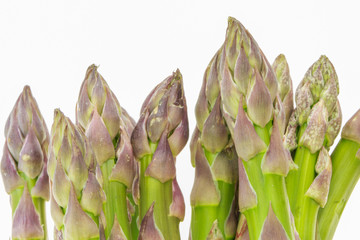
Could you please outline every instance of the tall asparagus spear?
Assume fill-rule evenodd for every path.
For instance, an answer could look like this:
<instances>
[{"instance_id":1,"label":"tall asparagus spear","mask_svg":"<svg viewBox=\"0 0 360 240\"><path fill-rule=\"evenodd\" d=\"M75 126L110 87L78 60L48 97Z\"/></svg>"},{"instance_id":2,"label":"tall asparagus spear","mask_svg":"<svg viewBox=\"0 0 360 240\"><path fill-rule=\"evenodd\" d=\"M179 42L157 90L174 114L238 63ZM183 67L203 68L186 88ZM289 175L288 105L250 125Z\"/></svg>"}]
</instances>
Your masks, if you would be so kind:
<instances>
[{"instance_id":1,"label":"tall asparagus spear","mask_svg":"<svg viewBox=\"0 0 360 240\"><path fill-rule=\"evenodd\" d=\"M288 150L283 147L282 136L286 123L284 107L279 94L277 80L273 69L249 32L235 19L230 17L221 62L221 74L220 87L223 113L232 136L239 159L239 209L245 216L247 221L250 239L295 239L294 230L291 220L291 213L285 185L285 179L290 169L295 168Z\"/></svg>"},{"instance_id":2,"label":"tall asparagus spear","mask_svg":"<svg viewBox=\"0 0 360 240\"><path fill-rule=\"evenodd\" d=\"M294 111L288 126L286 136L286 144L290 150L296 149L294 156L294 162L298 165L299 169L290 173L286 180L291 207L295 220L295 224L301 239L315 239L316 221L319 208L325 206L329 189L332 169L328 148L333 144L334 140L339 132L341 124L341 111L337 96L339 91L337 75L333 66L327 57L321 56L309 69L296 91L296 98L297 107Z\"/></svg>"},{"instance_id":3,"label":"tall asparagus spear","mask_svg":"<svg viewBox=\"0 0 360 240\"><path fill-rule=\"evenodd\" d=\"M237 204L235 194L238 180L237 167L237 156L227 127L221 109L221 104L219 76L220 62L222 53L221 48L215 55L209 64L205 72L202 87L196 105L195 111L197 123L190 145L192 165L195 167L195 179L191 195L192 216L191 223L191 230L190 234L193 239L205 239L216 231L223 239L233 239L235 235L238 215Z\"/></svg>"},{"instance_id":4,"label":"tall asparagus spear","mask_svg":"<svg viewBox=\"0 0 360 240\"><path fill-rule=\"evenodd\" d=\"M132 239L132 233L137 234L136 224L131 226L128 216L128 196L127 191L131 191L136 169L131 147L130 138L134 123L130 116L126 112L119 104L115 96L105 81L103 77L99 74L95 65L91 65L87 70L84 82L81 87L76 110L77 124L79 124L87 136L92 147L102 174L102 186L105 192L106 197L106 201L103 208L105 217L105 221L104 225L106 239L110 236L113 228L120 228L128 240ZM114 225L115 220L115 216L120 226Z\"/></svg>"},{"instance_id":5,"label":"tall asparagus spear","mask_svg":"<svg viewBox=\"0 0 360 240\"><path fill-rule=\"evenodd\" d=\"M131 140L135 157L140 163L139 195L140 197L140 220L142 220L139 239L180 239L179 228L179 222L183 220L185 211L184 199L176 180L175 159L187 142L189 133L188 127L187 108L183 88L182 76L179 70L173 73L173 74L157 85L144 101L141 111L141 116L134 129Z\"/></svg>"},{"instance_id":6,"label":"tall asparagus spear","mask_svg":"<svg viewBox=\"0 0 360 240\"><path fill-rule=\"evenodd\" d=\"M320 209L317 220L317 240L331 240L334 234L344 208L360 176L360 110L358 110L345 125L342 130L341 139L334 150L331 156L332 162L332 174L327 202L324 208Z\"/></svg>"},{"instance_id":7,"label":"tall asparagus spear","mask_svg":"<svg viewBox=\"0 0 360 240\"><path fill-rule=\"evenodd\" d=\"M55 224L57 235L61 235L63 239L67 240L84 239L100 239L99 232L99 220L102 209L102 205L105 200L105 196L97 179L95 171L96 165L95 155L92 150L89 142L80 128L76 127L60 110L56 109L54 113L54 120L51 131L51 142L49 150L49 162L47 170L51 181L51 214Z\"/></svg>"},{"instance_id":8,"label":"tall asparagus spear","mask_svg":"<svg viewBox=\"0 0 360 240\"><path fill-rule=\"evenodd\" d=\"M5 130L6 141L4 146L3 155L1 162L1 173L5 187L5 189L10 196L13 220L12 225L12 239L47 239L46 219L45 208L45 201L49 200L49 179L46 171L47 157L47 151L49 140L49 134L44 120L41 114L37 104L33 97L29 86L25 86L14 107L6 123Z\"/></svg>"}]
</instances>

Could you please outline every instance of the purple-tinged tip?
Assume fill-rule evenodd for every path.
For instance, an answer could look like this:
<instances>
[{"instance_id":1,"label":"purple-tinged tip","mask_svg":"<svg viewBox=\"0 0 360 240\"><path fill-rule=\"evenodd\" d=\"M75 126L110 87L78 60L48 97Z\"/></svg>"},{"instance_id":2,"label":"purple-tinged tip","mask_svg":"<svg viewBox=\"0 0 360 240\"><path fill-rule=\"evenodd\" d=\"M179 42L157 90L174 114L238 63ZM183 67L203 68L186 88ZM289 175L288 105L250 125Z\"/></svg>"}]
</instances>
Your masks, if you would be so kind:
<instances>
[{"instance_id":1,"label":"purple-tinged tip","mask_svg":"<svg viewBox=\"0 0 360 240\"><path fill-rule=\"evenodd\" d=\"M261 165L262 171L265 174L274 174L282 176L287 176L289 170L289 165L291 160L292 162L291 156L287 149L284 147L282 139L282 132L281 134L276 117L274 117L272 131L270 139L270 143Z\"/></svg>"},{"instance_id":2,"label":"purple-tinged tip","mask_svg":"<svg viewBox=\"0 0 360 240\"><path fill-rule=\"evenodd\" d=\"M179 186L175 177L172 182L172 203L170 204L169 211L169 216L173 216L178 218L181 222L182 221L184 220L185 212L185 204L183 195Z\"/></svg>"},{"instance_id":3,"label":"purple-tinged tip","mask_svg":"<svg viewBox=\"0 0 360 240\"><path fill-rule=\"evenodd\" d=\"M226 125L221 113L220 106L220 102L221 100L219 95L217 100L209 116L205 122L204 125L201 136L201 141L206 150L212 153L216 153L222 150L227 144L229 140L229 136Z\"/></svg>"},{"instance_id":4,"label":"purple-tinged tip","mask_svg":"<svg viewBox=\"0 0 360 240\"><path fill-rule=\"evenodd\" d=\"M191 206L201 206L205 205L210 206L218 205L220 201L220 195L218 190L214 182L214 178L211 171L210 167L200 143L198 143L196 152L195 163L195 175L194 184L191 193L190 198Z\"/></svg>"},{"instance_id":5,"label":"purple-tinged tip","mask_svg":"<svg viewBox=\"0 0 360 240\"><path fill-rule=\"evenodd\" d=\"M261 240L277 239L278 240L285 240L289 239L287 235L285 230L274 212L270 203L268 214L265 220L261 235Z\"/></svg>"},{"instance_id":6,"label":"purple-tinged tip","mask_svg":"<svg viewBox=\"0 0 360 240\"><path fill-rule=\"evenodd\" d=\"M129 188L131 188L135 175L135 168L134 164L135 164L134 159L133 152L130 140L125 130L121 129L121 137L119 145L117 151L116 156L117 154L117 160L116 164L112 170L110 177L110 180L114 180L122 183Z\"/></svg>"},{"instance_id":7,"label":"purple-tinged tip","mask_svg":"<svg viewBox=\"0 0 360 240\"><path fill-rule=\"evenodd\" d=\"M140 231L138 240L164 240L164 238L162 234L159 230L155 224L154 215L153 216L154 207L154 203L152 203L152 204L148 210L141 223Z\"/></svg>"},{"instance_id":8,"label":"purple-tinged tip","mask_svg":"<svg viewBox=\"0 0 360 240\"><path fill-rule=\"evenodd\" d=\"M127 240L127 239L117 219L116 214L114 218L114 223L108 240Z\"/></svg>"},{"instance_id":9,"label":"purple-tinged tip","mask_svg":"<svg viewBox=\"0 0 360 240\"><path fill-rule=\"evenodd\" d=\"M13 216L12 233L13 238L23 239L44 238L44 231L41 225L39 215L36 210L29 192L26 184L25 184L22 196Z\"/></svg>"},{"instance_id":10,"label":"purple-tinged tip","mask_svg":"<svg viewBox=\"0 0 360 240\"><path fill-rule=\"evenodd\" d=\"M217 154L211 167L211 169L213 173L214 178L219 181L220 180L227 183L232 184L237 182L238 180L238 159L235 148L231 147L232 148L227 148Z\"/></svg>"},{"instance_id":11,"label":"purple-tinged tip","mask_svg":"<svg viewBox=\"0 0 360 240\"><path fill-rule=\"evenodd\" d=\"M69 199L66 211L64 218L64 233L65 239L69 239L73 240L78 239L90 239L95 237L99 237L99 229L95 222L91 218L91 217L87 215L81 207L78 201L74 187L71 183Z\"/></svg>"},{"instance_id":12,"label":"purple-tinged tip","mask_svg":"<svg viewBox=\"0 0 360 240\"><path fill-rule=\"evenodd\" d=\"M247 99L247 112L250 119L257 125L261 127L265 127L265 126L270 120L272 115L273 109L272 101L271 96L269 90L266 85L259 72L255 70L254 82L250 88L248 92Z\"/></svg>"},{"instance_id":13,"label":"purple-tinged tip","mask_svg":"<svg viewBox=\"0 0 360 240\"><path fill-rule=\"evenodd\" d=\"M103 202L107 201L106 200L105 194L102 189L96 178L95 174L91 172L89 172L87 181L82 192L82 196L80 204L84 210L93 214L96 216L99 216L102 210Z\"/></svg>"},{"instance_id":14,"label":"purple-tinged tip","mask_svg":"<svg viewBox=\"0 0 360 240\"><path fill-rule=\"evenodd\" d=\"M149 115L147 111L141 114L140 118L133 131L131 137L131 142L134 155L136 159L140 159L146 155L151 153L151 151L148 140L146 128L146 124Z\"/></svg>"},{"instance_id":15,"label":"purple-tinged tip","mask_svg":"<svg viewBox=\"0 0 360 240\"><path fill-rule=\"evenodd\" d=\"M145 176L149 176L154 178L158 180L163 183L164 183L175 178L176 174L175 164L175 160L172 154L167 138L167 131L165 131L162 135L156 150L155 151L152 160L147 168L145 172Z\"/></svg>"},{"instance_id":16,"label":"purple-tinged tip","mask_svg":"<svg viewBox=\"0 0 360 240\"><path fill-rule=\"evenodd\" d=\"M111 138L107 129L103 121L99 115L97 111L93 111L91 120L87 129L86 128L86 133L85 133L92 147L96 157L96 159L100 165L100 166L106 161L115 157L115 152L113 144Z\"/></svg>"},{"instance_id":17,"label":"purple-tinged tip","mask_svg":"<svg viewBox=\"0 0 360 240\"><path fill-rule=\"evenodd\" d=\"M25 181L20 177L18 171L17 173L17 168L14 160L9 151L7 147L7 143L5 143L5 145L3 149L3 154L1 162L1 173L5 188L6 192L9 194L17 188L21 187L24 185Z\"/></svg>"},{"instance_id":18,"label":"purple-tinged tip","mask_svg":"<svg viewBox=\"0 0 360 240\"><path fill-rule=\"evenodd\" d=\"M317 202L322 208L324 207L327 201L330 185L332 173L332 166L331 159L328 152L325 148L326 147L322 147L318 156L318 159L316 164L315 169L318 174L310 186L305 195L311 198Z\"/></svg>"},{"instance_id":19,"label":"purple-tinged tip","mask_svg":"<svg viewBox=\"0 0 360 240\"><path fill-rule=\"evenodd\" d=\"M324 100L320 100L319 102L314 105L308 118L307 125L305 130L300 139L299 144L304 146L308 148L312 154L320 150L323 145L326 132L327 128L328 117L328 113L323 101Z\"/></svg>"},{"instance_id":20,"label":"purple-tinged tip","mask_svg":"<svg viewBox=\"0 0 360 240\"><path fill-rule=\"evenodd\" d=\"M360 144L360 108L346 123L342 130L341 136L342 138L350 140L356 142Z\"/></svg>"},{"instance_id":21,"label":"purple-tinged tip","mask_svg":"<svg viewBox=\"0 0 360 240\"><path fill-rule=\"evenodd\" d=\"M246 161L250 160L251 158L255 156L259 153L264 151L267 149L266 145L262 140L257 134L251 121L248 119L242 106L242 102L241 100L239 107L238 113L235 124L233 137L234 143L238 156Z\"/></svg>"},{"instance_id":22,"label":"purple-tinged tip","mask_svg":"<svg viewBox=\"0 0 360 240\"><path fill-rule=\"evenodd\" d=\"M256 193L251 185L250 181L249 180L245 169L241 158L239 158L238 161L239 181L238 196L238 200L239 208L240 212L243 212L249 209L251 209L257 206L257 197Z\"/></svg>"}]
</instances>

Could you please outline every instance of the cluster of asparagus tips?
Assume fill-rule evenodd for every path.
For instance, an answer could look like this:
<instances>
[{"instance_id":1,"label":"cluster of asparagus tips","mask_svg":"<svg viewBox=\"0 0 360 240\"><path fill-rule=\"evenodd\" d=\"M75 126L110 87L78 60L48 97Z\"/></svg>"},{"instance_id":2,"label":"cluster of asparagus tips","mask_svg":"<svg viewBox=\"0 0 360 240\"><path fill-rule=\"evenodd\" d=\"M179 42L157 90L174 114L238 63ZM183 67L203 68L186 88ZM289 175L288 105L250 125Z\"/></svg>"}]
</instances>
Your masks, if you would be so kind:
<instances>
[{"instance_id":1,"label":"cluster of asparagus tips","mask_svg":"<svg viewBox=\"0 0 360 240\"><path fill-rule=\"evenodd\" d=\"M105 196L98 181L96 174L96 163L95 156L89 142L82 131L76 126L57 108L54 112L54 120L51 131L51 141L49 151L49 162L47 170L50 178L51 186L51 199L50 203L51 215L55 224L58 239L100 239L99 221L102 211L102 205L105 200Z\"/></svg>"},{"instance_id":2,"label":"cluster of asparagus tips","mask_svg":"<svg viewBox=\"0 0 360 240\"><path fill-rule=\"evenodd\" d=\"M49 134L45 123L29 87L25 86L14 107L6 123L5 130L5 136L6 140L3 150L3 156L1 162L1 173L6 191L10 196L12 212L12 239L47 239L46 218L44 201L49 200L49 180L46 169L47 163L47 150L49 142Z\"/></svg>"},{"instance_id":3,"label":"cluster of asparagus tips","mask_svg":"<svg viewBox=\"0 0 360 240\"><path fill-rule=\"evenodd\" d=\"M76 113L77 123L84 132L87 137L96 157L97 163L97 171L101 177L100 183L106 195L106 201L103 208L105 218L100 222L104 229L105 238L108 238L116 233L121 235L121 238L128 239L136 239L138 234L137 216L135 215L137 207L132 196L133 183L136 175L137 169L133 155L130 141L131 135L134 125L134 121L120 105L117 99L104 79L97 70L97 66L91 65L87 70L84 82L81 87L76 109Z\"/></svg>"},{"instance_id":4,"label":"cluster of asparagus tips","mask_svg":"<svg viewBox=\"0 0 360 240\"><path fill-rule=\"evenodd\" d=\"M319 207L324 207L326 203L329 190L332 171L332 165L328 150L333 143L340 130L342 117L339 103L337 97L339 92L338 79L335 70L333 66L327 57L321 56L309 69L298 87L295 95L296 107L290 119L285 138L286 144L289 150L293 151L295 164L300 168L296 171L291 172L287 179L287 188L291 207L295 220L295 224L301 239L315 239L316 233L316 224Z\"/></svg>"},{"instance_id":5,"label":"cluster of asparagus tips","mask_svg":"<svg viewBox=\"0 0 360 240\"><path fill-rule=\"evenodd\" d=\"M139 239L180 239L179 226L179 222L184 219L185 209L184 199L176 180L175 158L187 143L189 133L186 101L184 96L182 76L179 69L153 89L144 102L141 109L141 116L134 129L131 139L134 154L140 165L140 176L137 194L138 192L141 226Z\"/></svg>"}]
</instances>

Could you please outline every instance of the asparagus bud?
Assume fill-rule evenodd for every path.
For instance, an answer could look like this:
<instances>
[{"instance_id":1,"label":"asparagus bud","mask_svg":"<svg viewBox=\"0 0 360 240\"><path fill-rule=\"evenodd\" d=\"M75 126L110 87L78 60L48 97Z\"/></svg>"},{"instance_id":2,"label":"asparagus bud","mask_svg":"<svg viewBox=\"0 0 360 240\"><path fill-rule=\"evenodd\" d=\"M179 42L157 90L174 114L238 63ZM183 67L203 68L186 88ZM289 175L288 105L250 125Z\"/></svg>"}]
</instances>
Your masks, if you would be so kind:
<instances>
[{"instance_id":1,"label":"asparagus bud","mask_svg":"<svg viewBox=\"0 0 360 240\"><path fill-rule=\"evenodd\" d=\"M298 171L291 172L287 178L287 188L289 195L291 208L294 214L295 224L301 239L315 239L316 235L316 220L319 208L325 206L327 198L331 176L331 161L326 149L331 146L339 132L341 124L341 111L337 96L339 92L338 83L338 79L334 67L326 56L321 56L308 70L296 91L295 98L297 106L293 113L286 132L286 144L290 151L298 147L294 153L294 161L299 167Z\"/></svg>"},{"instance_id":2,"label":"asparagus bud","mask_svg":"<svg viewBox=\"0 0 360 240\"><path fill-rule=\"evenodd\" d=\"M133 202L132 195L127 195L127 189L131 192L133 183L136 173L136 168L130 138L134 126L134 122L128 114L120 105L117 99L102 76L97 70L97 66L91 65L87 70L84 80L81 87L76 109L77 124L83 129L95 154L97 162L101 171L102 184L106 197L106 202L103 208L105 216L105 235L108 239L112 230L115 216L116 216L121 228L128 240L132 238L132 231L136 238L138 231L136 224L130 224L128 217L127 199L131 197L130 201Z\"/></svg>"},{"instance_id":3,"label":"asparagus bud","mask_svg":"<svg viewBox=\"0 0 360 240\"><path fill-rule=\"evenodd\" d=\"M188 127L187 108L183 88L182 76L179 69L154 88L145 100L141 110L141 116L134 129L131 139L135 157L140 162L140 174L137 180L139 191L136 190L139 200L141 228L140 230L139 239L180 239L179 226L179 222L184 219L185 207L184 200L176 179L175 159L187 142L189 133Z\"/></svg>"},{"instance_id":4,"label":"asparagus bud","mask_svg":"<svg viewBox=\"0 0 360 240\"><path fill-rule=\"evenodd\" d=\"M57 108L54 113L54 121L51 131L50 155L48 167L48 171L52 188L51 207L51 212L57 231L61 231L65 239L86 239L95 238L99 239L99 227L98 225L103 203L105 202L105 196L95 175L96 162L95 155L87 139L81 129L76 126Z\"/></svg>"},{"instance_id":5,"label":"asparagus bud","mask_svg":"<svg viewBox=\"0 0 360 240\"><path fill-rule=\"evenodd\" d=\"M1 173L6 192L10 195L10 199L13 219L12 226L12 237L15 239L19 238L24 239L47 239L45 207L44 206L46 200L49 200L49 179L46 171L47 161L47 151L49 140L49 134L44 120L41 114L35 99L33 97L29 86L25 86L6 122L5 131L5 142L1 164Z\"/></svg>"}]
</instances>

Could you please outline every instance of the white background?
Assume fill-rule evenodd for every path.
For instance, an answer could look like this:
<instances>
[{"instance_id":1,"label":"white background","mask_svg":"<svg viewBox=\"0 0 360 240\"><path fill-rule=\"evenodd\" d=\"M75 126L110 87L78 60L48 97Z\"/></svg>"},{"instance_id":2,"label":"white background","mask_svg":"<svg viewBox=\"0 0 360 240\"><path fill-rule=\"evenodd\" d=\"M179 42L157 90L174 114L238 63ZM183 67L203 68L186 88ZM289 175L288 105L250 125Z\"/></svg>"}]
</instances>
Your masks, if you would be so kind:
<instances>
[{"instance_id":1,"label":"white background","mask_svg":"<svg viewBox=\"0 0 360 240\"><path fill-rule=\"evenodd\" d=\"M288 60L294 85L297 86L307 69L322 54L326 54L335 66L340 82L340 93L339 98L342 106L344 123L360 106L360 60L359 8L354 1L303 1L296 3L275 1L271 2L245 1L179 1L86 1L65 1L54 3L50 1L0 1L0 144L4 145L3 127L12 107L25 84L29 84L50 130L54 108L59 108L74 121L74 111L79 89L87 67L93 63L100 65L99 70L117 96L121 104L137 120L143 100L153 87L179 67L183 75L188 107L191 133L195 125L194 108L201 84L204 71L210 59L223 42L227 25L227 17L232 16L241 21L254 37L271 63L279 53L284 53ZM194 177L194 170L191 166L188 145L179 156L177 162L178 181L185 197L187 207L185 221L180 225L182 238L187 239L191 214L189 199ZM357 239L360 208L360 183L355 189L344 211L334 239ZM0 183L0 239L7 239L11 231L11 216L8 196ZM52 238L52 220L48 213L49 234Z\"/></svg>"}]
</instances>

